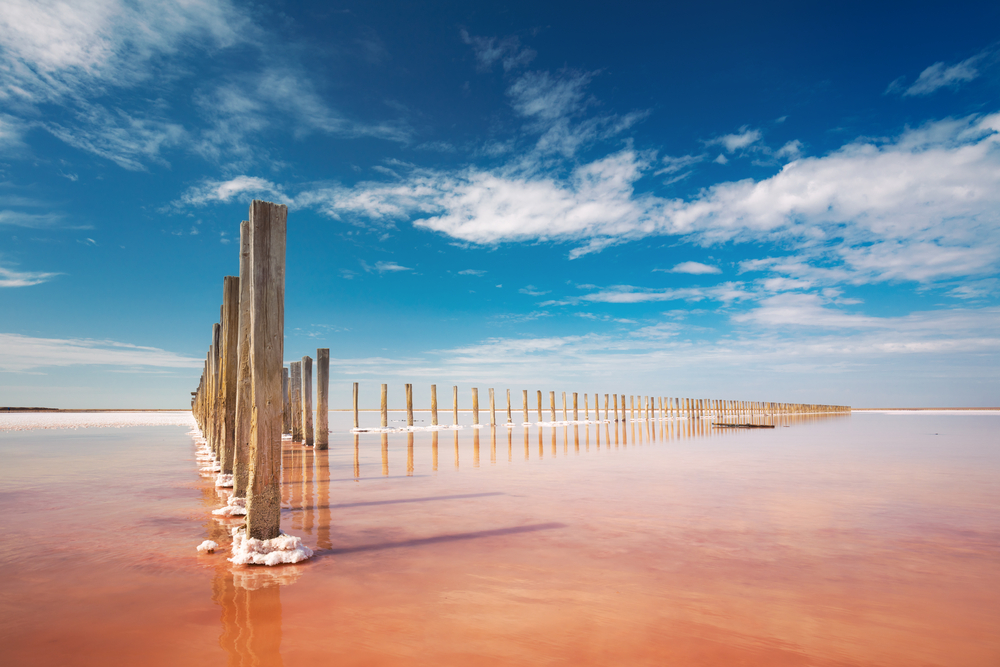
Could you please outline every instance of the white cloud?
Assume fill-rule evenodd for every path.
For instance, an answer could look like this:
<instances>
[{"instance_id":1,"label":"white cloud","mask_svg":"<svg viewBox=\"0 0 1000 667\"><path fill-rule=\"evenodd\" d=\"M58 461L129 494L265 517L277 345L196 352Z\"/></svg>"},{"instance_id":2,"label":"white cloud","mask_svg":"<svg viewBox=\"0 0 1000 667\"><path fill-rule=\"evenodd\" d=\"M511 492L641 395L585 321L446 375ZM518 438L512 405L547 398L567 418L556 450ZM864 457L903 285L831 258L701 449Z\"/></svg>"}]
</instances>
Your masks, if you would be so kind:
<instances>
[{"instance_id":1,"label":"white cloud","mask_svg":"<svg viewBox=\"0 0 1000 667\"><path fill-rule=\"evenodd\" d=\"M977 67L981 62L992 54L993 49L987 49L961 62L951 65L941 62L937 62L924 69L913 84L905 88L905 78L901 77L892 82L887 89L886 93L899 92L903 97L928 95L942 88L948 87L955 88L978 77L980 73Z\"/></svg>"},{"instance_id":2,"label":"white cloud","mask_svg":"<svg viewBox=\"0 0 1000 667\"><path fill-rule=\"evenodd\" d=\"M365 271L370 273L375 272L379 273L380 275L389 272L413 271L413 269L408 267L402 266L394 262L378 261L374 265L370 265L362 259L360 263L362 267Z\"/></svg>"},{"instance_id":3,"label":"white cloud","mask_svg":"<svg viewBox=\"0 0 1000 667\"><path fill-rule=\"evenodd\" d=\"M57 226L61 224L63 220L63 216L55 213L46 213L42 214L28 213L12 210L0 210L0 225L6 225L30 228L47 228Z\"/></svg>"},{"instance_id":4,"label":"white cloud","mask_svg":"<svg viewBox=\"0 0 1000 667\"><path fill-rule=\"evenodd\" d=\"M9 287L21 287L37 285L48 281L61 273L43 272L23 272L0 266L0 288Z\"/></svg>"},{"instance_id":5,"label":"white cloud","mask_svg":"<svg viewBox=\"0 0 1000 667\"><path fill-rule=\"evenodd\" d=\"M728 303L756 298L756 294L745 289L743 283L735 282L727 282L715 286L707 287L673 288L647 288L628 285L615 285L578 297L570 297L558 301L548 302L554 305L570 305L585 302L614 303L637 303L671 301L681 300L691 302L706 300L713 300Z\"/></svg>"},{"instance_id":6,"label":"white cloud","mask_svg":"<svg viewBox=\"0 0 1000 667\"><path fill-rule=\"evenodd\" d=\"M698 275L707 274L720 274L722 270L717 267L693 261L687 261L676 265L668 272L677 273L681 273ZM653 269L655 271L660 269Z\"/></svg>"},{"instance_id":7,"label":"white cloud","mask_svg":"<svg viewBox=\"0 0 1000 667\"><path fill-rule=\"evenodd\" d=\"M458 272L459 275L482 276L487 273L485 270L467 269L466 270L462 270Z\"/></svg>"},{"instance_id":8,"label":"white cloud","mask_svg":"<svg viewBox=\"0 0 1000 667\"><path fill-rule=\"evenodd\" d=\"M509 71L526 65L537 56L535 51L527 47L521 48L519 37L509 36L501 39L472 36L464 29L460 29L460 35L464 43L472 46L477 60L477 68L481 71L488 71L497 62L501 62L504 70Z\"/></svg>"},{"instance_id":9,"label":"white cloud","mask_svg":"<svg viewBox=\"0 0 1000 667\"><path fill-rule=\"evenodd\" d=\"M779 158L786 158L790 160L798 159L802 153L802 143L798 140L793 140L788 142L775 152L774 155Z\"/></svg>"},{"instance_id":10,"label":"white cloud","mask_svg":"<svg viewBox=\"0 0 1000 667\"><path fill-rule=\"evenodd\" d=\"M727 152L732 153L739 150L745 149L760 141L762 136L760 131L755 129L750 129L746 126L742 126L737 133L724 135L704 142L707 145L722 145Z\"/></svg>"},{"instance_id":11,"label":"white cloud","mask_svg":"<svg viewBox=\"0 0 1000 667\"><path fill-rule=\"evenodd\" d=\"M520 293L535 297L541 296L550 293L550 290L540 290L532 285L529 285L525 287L518 290Z\"/></svg>"},{"instance_id":12,"label":"white cloud","mask_svg":"<svg viewBox=\"0 0 1000 667\"><path fill-rule=\"evenodd\" d=\"M174 205L202 206L214 202L228 203L237 197L264 198L270 201L287 205L292 205L292 200L284 194L280 186L270 181L257 177L241 176L224 181L218 181L206 180L200 185L189 188Z\"/></svg>"},{"instance_id":13,"label":"white cloud","mask_svg":"<svg viewBox=\"0 0 1000 667\"><path fill-rule=\"evenodd\" d=\"M156 348L139 346L105 340L77 339L50 339L0 333L0 371L22 371L37 368L78 365L146 366L176 368L201 368L203 360L183 356Z\"/></svg>"}]
</instances>

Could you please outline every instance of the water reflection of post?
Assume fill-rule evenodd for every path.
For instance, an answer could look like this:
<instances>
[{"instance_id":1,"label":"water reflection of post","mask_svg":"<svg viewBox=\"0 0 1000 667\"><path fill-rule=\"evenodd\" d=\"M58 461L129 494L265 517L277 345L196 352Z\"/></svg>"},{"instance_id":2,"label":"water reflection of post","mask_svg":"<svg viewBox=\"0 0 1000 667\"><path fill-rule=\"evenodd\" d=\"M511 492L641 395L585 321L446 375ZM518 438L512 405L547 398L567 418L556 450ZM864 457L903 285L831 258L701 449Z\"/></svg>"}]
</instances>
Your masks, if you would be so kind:
<instances>
[{"instance_id":1,"label":"water reflection of post","mask_svg":"<svg viewBox=\"0 0 1000 667\"><path fill-rule=\"evenodd\" d=\"M580 450L579 433L579 429L578 425L574 425L574 448L576 453L579 454Z\"/></svg>"},{"instance_id":2,"label":"water reflection of post","mask_svg":"<svg viewBox=\"0 0 1000 667\"><path fill-rule=\"evenodd\" d=\"M624 445L626 448L628 443L627 428L628 423L625 418L626 416L624 402L623 398L622 414L621 429ZM634 422L631 422L633 426L634 426ZM617 433L617 425L616 427L616 435ZM634 442L634 436L633 439Z\"/></svg>"},{"instance_id":3,"label":"water reflection of post","mask_svg":"<svg viewBox=\"0 0 1000 667\"><path fill-rule=\"evenodd\" d=\"M525 461L529 460L529 429L526 425L524 428L524 457Z\"/></svg>"},{"instance_id":4,"label":"water reflection of post","mask_svg":"<svg viewBox=\"0 0 1000 667\"><path fill-rule=\"evenodd\" d=\"M414 436L413 432L408 432L407 447L407 476L413 476L414 464L413 458L414 452Z\"/></svg>"},{"instance_id":5,"label":"water reflection of post","mask_svg":"<svg viewBox=\"0 0 1000 667\"><path fill-rule=\"evenodd\" d=\"M438 469L438 432L434 431L432 434L432 470L436 472Z\"/></svg>"},{"instance_id":6,"label":"water reflection of post","mask_svg":"<svg viewBox=\"0 0 1000 667\"><path fill-rule=\"evenodd\" d=\"M543 429L540 425L538 428L538 437L539 457L540 459L544 458L543 432Z\"/></svg>"},{"instance_id":7,"label":"water reflection of post","mask_svg":"<svg viewBox=\"0 0 1000 667\"><path fill-rule=\"evenodd\" d=\"M556 432L557 430L555 426L551 426L551 446L553 458L557 455L557 443Z\"/></svg>"},{"instance_id":8,"label":"water reflection of post","mask_svg":"<svg viewBox=\"0 0 1000 667\"><path fill-rule=\"evenodd\" d=\"M496 465L496 428L491 426L491 448L490 459L491 465Z\"/></svg>"},{"instance_id":9,"label":"water reflection of post","mask_svg":"<svg viewBox=\"0 0 1000 667\"><path fill-rule=\"evenodd\" d=\"M359 435L355 434L354 439L354 476L357 481L360 477L359 446Z\"/></svg>"},{"instance_id":10,"label":"water reflection of post","mask_svg":"<svg viewBox=\"0 0 1000 667\"><path fill-rule=\"evenodd\" d=\"M585 451L589 453L589 424L585 426Z\"/></svg>"},{"instance_id":11,"label":"water reflection of post","mask_svg":"<svg viewBox=\"0 0 1000 667\"><path fill-rule=\"evenodd\" d=\"M330 519L329 496L330 481L329 458L329 450L320 450L315 452L316 466L316 494L318 510L317 544L319 549L331 549L330 534Z\"/></svg>"},{"instance_id":12,"label":"water reflection of post","mask_svg":"<svg viewBox=\"0 0 1000 667\"><path fill-rule=\"evenodd\" d=\"M615 448L617 449L619 445L619 422L616 420L614 424L615 426Z\"/></svg>"},{"instance_id":13,"label":"water reflection of post","mask_svg":"<svg viewBox=\"0 0 1000 667\"><path fill-rule=\"evenodd\" d=\"M512 429L508 428L507 430L508 438L508 462L512 462Z\"/></svg>"},{"instance_id":14,"label":"water reflection of post","mask_svg":"<svg viewBox=\"0 0 1000 667\"><path fill-rule=\"evenodd\" d=\"M305 514L304 519L304 530L312 536L315 517L315 494L316 488L313 482L314 476L314 472L313 468L316 451L315 448L313 451L303 450L304 468L303 485L304 507Z\"/></svg>"},{"instance_id":15,"label":"water reflection of post","mask_svg":"<svg viewBox=\"0 0 1000 667\"><path fill-rule=\"evenodd\" d=\"M275 583L251 590L236 584L233 573L224 568L219 568L213 581L213 599L222 609L221 617L222 627L219 644L227 652L229 665L250 666L283 666L280 648L282 637L282 621L280 595L280 586Z\"/></svg>"},{"instance_id":16,"label":"water reflection of post","mask_svg":"<svg viewBox=\"0 0 1000 667\"><path fill-rule=\"evenodd\" d=\"M292 456L291 464L288 471L288 484L291 488L290 508L292 509L292 527L296 529L302 529L302 514L300 510L303 506L303 502L304 486L302 481L303 467L301 460L304 456L304 451L299 445L291 452Z\"/></svg>"},{"instance_id":17,"label":"water reflection of post","mask_svg":"<svg viewBox=\"0 0 1000 667\"><path fill-rule=\"evenodd\" d=\"M473 462L474 468L478 468L480 460L480 430L478 429L473 430L474 436L474 443Z\"/></svg>"},{"instance_id":18,"label":"water reflection of post","mask_svg":"<svg viewBox=\"0 0 1000 667\"><path fill-rule=\"evenodd\" d=\"M454 464L455 470L459 470L459 439L458 432L456 429L454 432Z\"/></svg>"},{"instance_id":19,"label":"water reflection of post","mask_svg":"<svg viewBox=\"0 0 1000 667\"><path fill-rule=\"evenodd\" d=\"M568 454L568 426L563 426L564 454Z\"/></svg>"},{"instance_id":20,"label":"water reflection of post","mask_svg":"<svg viewBox=\"0 0 1000 667\"><path fill-rule=\"evenodd\" d=\"M384 432L381 436L382 469L382 473L385 477L389 475L388 462L388 435Z\"/></svg>"}]
</instances>

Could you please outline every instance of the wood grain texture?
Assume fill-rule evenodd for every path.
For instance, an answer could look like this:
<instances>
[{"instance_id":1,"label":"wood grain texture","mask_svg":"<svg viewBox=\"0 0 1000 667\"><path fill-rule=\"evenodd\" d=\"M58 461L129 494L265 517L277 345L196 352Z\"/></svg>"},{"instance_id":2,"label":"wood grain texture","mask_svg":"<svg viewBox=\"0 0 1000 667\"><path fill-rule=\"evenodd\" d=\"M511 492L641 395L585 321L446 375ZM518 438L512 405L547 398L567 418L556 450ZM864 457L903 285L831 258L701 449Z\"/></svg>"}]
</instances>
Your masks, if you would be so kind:
<instances>
[{"instance_id":1,"label":"wood grain texture","mask_svg":"<svg viewBox=\"0 0 1000 667\"><path fill-rule=\"evenodd\" d=\"M431 413L432 425L437 426L438 424L438 410L436 388L436 384L431 384L430 389Z\"/></svg>"},{"instance_id":2,"label":"wood grain texture","mask_svg":"<svg viewBox=\"0 0 1000 667\"><path fill-rule=\"evenodd\" d=\"M290 376L289 397L291 420L291 430L292 440L296 442L301 442L303 438L302 419L301 413L302 409L302 361L290 362Z\"/></svg>"},{"instance_id":3,"label":"wood grain texture","mask_svg":"<svg viewBox=\"0 0 1000 667\"><path fill-rule=\"evenodd\" d=\"M285 257L286 240L287 207L254 199L250 206L251 242L251 387L252 393L250 447L250 467L246 522L248 536L258 539L272 539L280 533L281 429L281 370L283 366Z\"/></svg>"},{"instance_id":4,"label":"wood grain texture","mask_svg":"<svg viewBox=\"0 0 1000 667\"><path fill-rule=\"evenodd\" d=\"M303 437L302 438L303 443L308 446L314 446L313 391L313 361L311 357L307 356L303 356L301 362L301 416Z\"/></svg>"},{"instance_id":5,"label":"wood grain texture","mask_svg":"<svg viewBox=\"0 0 1000 667\"><path fill-rule=\"evenodd\" d=\"M329 387L330 353L329 348L319 348L317 352L317 365L316 380L317 394L316 417L314 437L315 446L317 450L327 450L329 445Z\"/></svg>"},{"instance_id":6,"label":"wood grain texture","mask_svg":"<svg viewBox=\"0 0 1000 667\"><path fill-rule=\"evenodd\" d=\"M234 482L233 492L236 497L246 497L249 480L251 409L252 391L250 361L250 336L251 328L250 305L250 252L251 230L249 221L242 221L240 227L240 250L239 263L240 285L240 299L238 319L236 410L235 411L235 433Z\"/></svg>"},{"instance_id":7,"label":"wood grain texture","mask_svg":"<svg viewBox=\"0 0 1000 667\"><path fill-rule=\"evenodd\" d=\"M224 283L223 305L221 375L221 416L222 437L220 462L222 474L233 474L235 455L235 410L238 360L237 355L239 316L239 278L234 276L225 276Z\"/></svg>"}]
</instances>

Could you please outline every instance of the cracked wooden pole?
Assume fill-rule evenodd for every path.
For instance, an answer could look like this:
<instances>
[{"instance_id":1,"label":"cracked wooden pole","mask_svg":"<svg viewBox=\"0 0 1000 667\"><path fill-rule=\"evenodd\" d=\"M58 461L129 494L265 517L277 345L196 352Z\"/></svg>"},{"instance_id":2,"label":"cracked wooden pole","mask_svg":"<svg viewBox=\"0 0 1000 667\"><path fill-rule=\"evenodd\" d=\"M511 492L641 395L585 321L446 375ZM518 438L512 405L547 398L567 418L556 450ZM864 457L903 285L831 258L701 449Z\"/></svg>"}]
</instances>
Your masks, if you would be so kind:
<instances>
[{"instance_id":1,"label":"cracked wooden pole","mask_svg":"<svg viewBox=\"0 0 1000 667\"><path fill-rule=\"evenodd\" d=\"M234 276L225 276L224 283L222 342L222 402L223 408L222 423L223 437L221 463L221 474L233 475L235 455L235 410L238 361L237 356L239 317L239 278Z\"/></svg>"},{"instance_id":2,"label":"cracked wooden pole","mask_svg":"<svg viewBox=\"0 0 1000 667\"><path fill-rule=\"evenodd\" d=\"M551 422L555 422L556 420L555 395L555 391L550 391L549 394L550 410L550 414Z\"/></svg>"},{"instance_id":3,"label":"cracked wooden pole","mask_svg":"<svg viewBox=\"0 0 1000 667\"><path fill-rule=\"evenodd\" d=\"M407 426L413 426L413 411L412 388L412 384L405 384L406 412Z\"/></svg>"},{"instance_id":4,"label":"cracked wooden pole","mask_svg":"<svg viewBox=\"0 0 1000 667\"><path fill-rule=\"evenodd\" d=\"M489 394L490 414L490 426L495 428L496 424L495 394L493 387L488 389Z\"/></svg>"},{"instance_id":5,"label":"cracked wooden pole","mask_svg":"<svg viewBox=\"0 0 1000 667\"><path fill-rule=\"evenodd\" d=\"M438 410L436 390L436 385L432 384L430 387L431 401L431 417L433 426L438 426Z\"/></svg>"},{"instance_id":6,"label":"cracked wooden pole","mask_svg":"<svg viewBox=\"0 0 1000 667\"><path fill-rule=\"evenodd\" d=\"M283 401L282 418L282 434L291 433L290 420L290 410L289 383L290 381L288 368L282 368L282 397Z\"/></svg>"},{"instance_id":7,"label":"cracked wooden pole","mask_svg":"<svg viewBox=\"0 0 1000 667\"><path fill-rule=\"evenodd\" d=\"M303 356L301 362L301 413L303 437L303 443L308 446L314 445L312 376L313 362L312 358L308 356Z\"/></svg>"},{"instance_id":8,"label":"cracked wooden pole","mask_svg":"<svg viewBox=\"0 0 1000 667\"><path fill-rule=\"evenodd\" d=\"M353 408L353 428L358 430L359 426L359 383L354 381L353 386L352 404Z\"/></svg>"},{"instance_id":9,"label":"cracked wooden pole","mask_svg":"<svg viewBox=\"0 0 1000 667\"><path fill-rule=\"evenodd\" d=\"M458 387L453 385L453 425L458 427ZM457 431L456 436L457 438Z\"/></svg>"},{"instance_id":10,"label":"cracked wooden pole","mask_svg":"<svg viewBox=\"0 0 1000 667\"><path fill-rule=\"evenodd\" d=\"M512 425L512 413L511 398L511 394L510 389L506 389L507 405L507 423Z\"/></svg>"},{"instance_id":11,"label":"cracked wooden pole","mask_svg":"<svg viewBox=\"0 0 1000 667\"><path fill-rule=\"evenodd\" d=\"M478 388L471 388L472 398L473 425L479 425L479 413L478 392Z\"/></svg>"},{"instance_id":12,"label":"cracked wooden pole","mask_svg":"<svg viewBox=\"0 0 1000 667\"><path fill-rule=\"evenodd\" d=\"M280 534L281 498L281 400L280 393L283 350L285 254L287 206L254 200L250 208L251 236L251 338L250 353L252 409L250 440L250 467L246 525L248 537L264 540L275 538Z\"/></svg>"},{"instance_id":13,"label":"cracked wooden pole","mask_svg":"<svg viewBox=\"0 0 1000 667\"><path fill-rule=\"evenodd\" d=\"M381 428L387 428L388 423L387 408L387 384L381 384L381 397L380 401L381 417L380 424L381 422Z\"/></svg>"},{"instance_id":14,"label":"cracked wooden pole","mask_svg":"<svg viewBox=\"0 0 1000 667\"><path fill-rule=\"evenodd\" d=\"M315 435L315 446L317 450L327 450L329 445L329 376L330 352L328 348L317 349L317 401Z\"/></svg>"},{"instance_id":15,"label":"cracked wooden pole","mask_svg":"<svg viewBox=\"0 0 1000 667\"><path fill-rule=\"evenodd\" d=\"M528 392L526 389L522 391L522 397L523 419L523 423L527 424L529 420L528 399Z\"/></svg>"},{"instance_id":16,"label":"cracked wooden pole","mask_svg":"<svg viewBox=\"0 0 1000 667\"><path fill-rule=\"evenodd\" d=\"M290 405L292 440L296 442L301 442L303 438L301 411L301 385L302 379L301 366L301 362L290 362L290 396L289 401Z\"/></svg>"},{"instance_id":17,"label":"cracked wooden pole","mask_svg":"<svg viewBox=\"0 0 1000 667\"><path fill-rule=\"evenodd\" d=\"M235 497L246 498L249 483L250 439L252 403L252 391L250 361L251 311L250 287L251 283L250 251L251 231L249 221L242 221L240 227L240 258L239 263L240 285L240 299L239 304L237 353L238 357L235 420L235 445L233 493Z\"/></svg>"}]
</instances>

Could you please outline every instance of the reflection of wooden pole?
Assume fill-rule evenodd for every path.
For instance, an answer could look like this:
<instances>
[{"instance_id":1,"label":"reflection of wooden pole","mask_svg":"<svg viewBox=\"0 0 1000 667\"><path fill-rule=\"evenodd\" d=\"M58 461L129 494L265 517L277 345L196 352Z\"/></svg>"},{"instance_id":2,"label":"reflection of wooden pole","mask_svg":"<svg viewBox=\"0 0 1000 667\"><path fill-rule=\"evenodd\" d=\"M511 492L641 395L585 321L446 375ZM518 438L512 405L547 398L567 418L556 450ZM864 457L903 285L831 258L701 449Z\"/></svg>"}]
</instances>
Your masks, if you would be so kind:
<instances>
[{"instance_id":1,"label":"reflection of wooden pole","mask_svg":"<svg viewBox=\"0 0 1000 667\"><path fill-rule=\"evenodd\" d=\"M301 362L290 362L290 411L292 423L292 440L298 442L303 439L301 409Z\"/></svg>"},{"instance_id":2,"label":"reflection of wooden pole","mask_svg":"<svg viewBox=\"0 0 1000 667\"><path fill-rule=\"evenodd\" d=\"M453 423L456 427L458 424L458 387L453 385ZM457 436L457 430L456 432L456 438Z\"/></svg>"},{"instance_id":3,"label":"reflection of wooden pole","mask_svg":"<svg viewBox=\"0 0 1000 667\"><path fill-rule=\"evenodd\" d=\"M283 360L285 255L287 212L286 206L255 200L250 206L251 242L251 367L252 415L250 439L250 467L246 525L248 537L264 540L277 537L280 531L281 433L281 411L280 383Z\"/></svg>"},{"instance_id":4,"label":"reflection of wooden pole","mask_svg":"<svg viewBox=\"0 0 1000 667\"><path fill-rule=\"evenodd\" d=\"M235 421L235 445L233 489L234 496L244 498L246 497L249 480L249 469L250 451L249 446L251 426L251 371L250 366L251 302L250 293L251 279L250 254L251 240L250 225L248 221L242 221L240 227L240 251L239 268L240 280L239 331L237 345L237 354L238 358ZM283 375L287 372L283 367Z\"/></svg>"},{"instance_id":5,"label":"reflection of wooden pole","mask_svg":"<svg viewBox=\"0 0 1000 667\"><path fill-rule=\"evenodd\" d=\"M329 428L328 424L329 414L329 348L317 349L317 402L315 436L315 445L317 450L327 450L329 443Z\"/></svg>"},{"instance_id":6,"label":"reflection of wooden pole","mask_svg":"<svg viewBox=\"0 0 1000 667\"><path fill-rule=\"evenodd\" d=\"M472 402L473 422L474 426L479 424L479 415L478 392L478 388L472 388Z\"/></svg>"},{"instance_id":7,"label":"reflection of wooden pole","mask_svg":"<svg viewBox=\"0 0 1000 667\"><path fill-rule=\"evenodd\" d=\"M407 426L413 426L413 412L412 389L412 384L405 384L406 410Z\"/></svg>"},{"instance_id":8,"label":"reflection of wooden pole","mask_svg":"<svg viewBox=\"0 0 1000 667\"><path fill-rule=\"evenodd\" d=\"M387 413L387 384L381 384L381 391L380 405L381 413L381 427L386 429L388 424Z\"/></svg>"},{"instance_id":9,"label":"reflection of wooden pole","mask_svg":"<svg viewBox=\"0 0 1000 667\"><path fill-rule=\"evenodd\" d=\"M308 356L302 356L301 383L301 393L302 399L301 410L303 437L303 441L305 445L310 446L314 445L313 412L313 407L312 358Z\"/></svg>"},{"instance_id":10,"label":"reflection of wooden pole","mask_svg":"<svg viewBox=\"0 0 1000 667\"><path fill-rule=\"evenodd\" d=\"M432 384L430 387L431 397L431 409L432 425L437 426L438 424L438 411L436 389L436 385Z\"/></svg>"},{"instance_id":11,"label":"reflection of wooden pole","mask_svg":"<svg viewBox=\"0 0 1000 667\"><path fill-rule=\"evenodd\" d=\"M496 422L495 397L495 393L493 388L489 388L490 418L490 426L495 428Z\"/></svg>"},{"instance_id":12,"label":"reflection of wooden pole","mask_svg":"<svg viewBox=\"0 0 1000 667\"><path fill-rule=\"evenodd\" d=\"M523 419L523 423L528 423L529 418L528 413L528 394L526 389L522 391L522 397Z\"/></svg>"},{"instance_id":13,"label":"reflection of wooden pole","mask_svg":"<svg viewBox=\"0 0 1000 667\"><path fill-rule=\"evenodd\" d=\"M353 389L352 402L353 408L353 428L359 428L359 383L353 382Z\"/></svg>"},{"instance_id":14,"label":"reflection of wooden pole","mask_svg":"<svg viewBox=\"0 0 1000 667\"><path fill-rule=\"evenodd\" d=\"M283 401L282 424L282 433L290 433L290 411L289 384L290 380L289 376L289 372L287 368L282 368L282 395Z\"/></svg>"}]
</instances>

